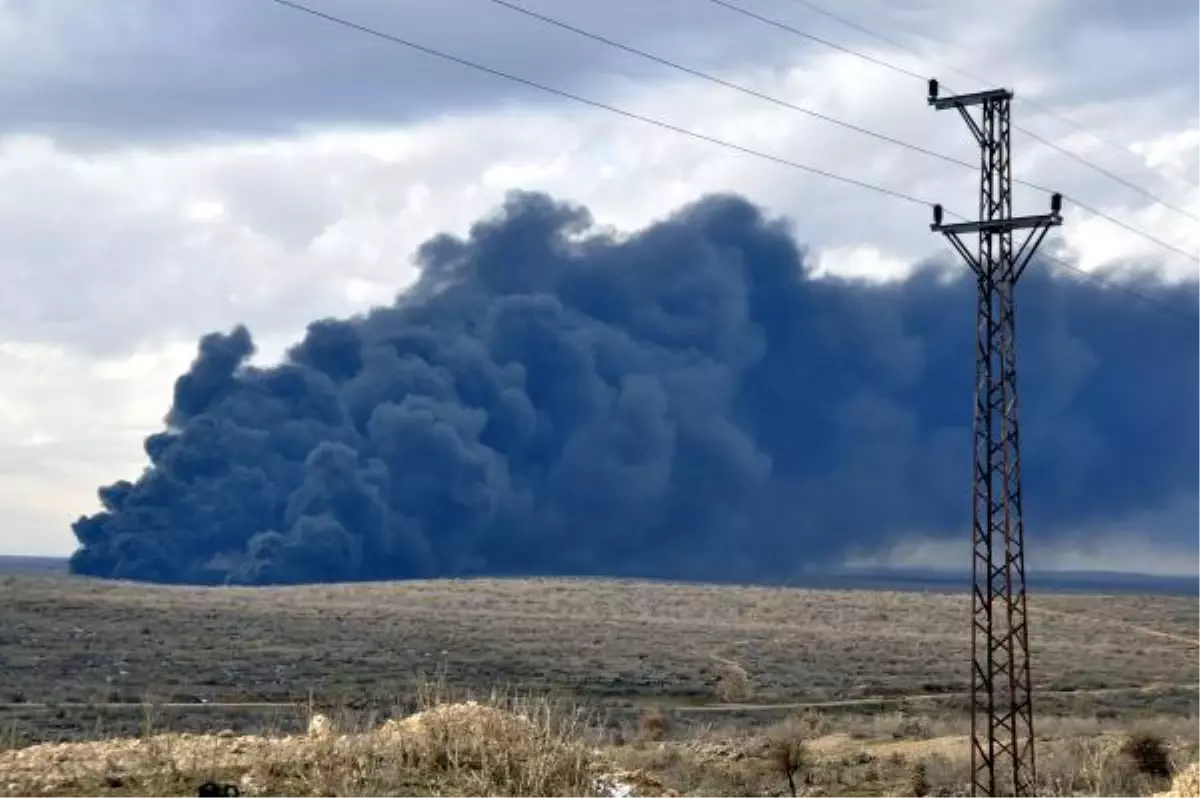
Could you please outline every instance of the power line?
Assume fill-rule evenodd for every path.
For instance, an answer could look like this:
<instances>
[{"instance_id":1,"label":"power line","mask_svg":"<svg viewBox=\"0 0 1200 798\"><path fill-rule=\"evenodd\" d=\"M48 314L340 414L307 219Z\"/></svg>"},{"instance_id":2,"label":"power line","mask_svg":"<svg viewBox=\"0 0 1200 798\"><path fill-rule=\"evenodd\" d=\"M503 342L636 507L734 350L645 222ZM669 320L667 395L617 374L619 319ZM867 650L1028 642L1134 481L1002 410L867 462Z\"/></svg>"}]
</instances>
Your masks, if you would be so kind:
<instances>
[{"instance_id":1,"label":"power line","mask_svg":"<svg viewBox=\"0 0 1200 798\"><path fill-rule=\"evenodd\" d=\"M321 11L291 0L270 0L278 5L424 53L577 102L741 153L872 191L898 199L928 207L930 202L910 194L834 173L681 127L661 120L646 116L506 72L442 51Z\"/></svg>"},{"instance_id":2,"label":"power line","mask_svg":"<svg viewBox=\"0 0 1200 798\"><path fill-rule=\"evenodd\" d=\"M704 80L744 94L827 122L894 145L974 171L976 165L960 159L824 114L803 107L657 55L532 10L508 0L489 0L493 3L531 18ZM1148 233L1143 232L1095 208L1068 197L1078 206L1127 230L1143 236L1159 246L1193 260L1200 261L1197 257ZM1015 183L1050 194L1055 193L1050 189L1032 181L1013 179ZM740 8L729 4L722 0L711 0L719 4L731 8ZM746 11L758 19L768 19ZM786 30L795 30L786 26Z\"/></svg>"},{"instance_id":3,"label":"power line","mask_svg":"<svg viewBox=\"0 0 1200 798\"><path fill-rule=\"evenodd\" d=\"M896 48L906 52L931 65L939 66L976 82L987 84L992 83L981 78L976 77L957 69L940 65L930 60L918 51L898 40L885 35L807 0L791 0L797 4L802 5L815 12L833 19L844 25L874 38Z\"/></svg>"},{"instance_id":4,"label":"power line","mask_svg":"<svg viewBox=\"0 0 1200 798\"><path fill-rule=\"evenodd\" d=\"M1084 165L1133 190L1156 203L1186 217L1191 220L1200 222L1200 218L1194 215L1186 210L1164 200L1148 190L1133 182L1089 160L1075 152L1059 145L1026 128L1016 128L1023 133L1033 139Z\"/></svg>"},{"instance_id":5,"label":"power line","mask_svg":"<svg viewBox=\"0 0 1200 798\"><path fill-rule=\"evenodd\" d=\"M1082 202L1074 197L1064 194L1064 198L1078 207L1130 232L1142 237L1193 261L1200 262L1200 258L1182 249L1151 235L1089 205Z\"/></svg>"},{"instance_id":6,"label":"power line","mask_svg":"<svg viewBox=\"0 0 1200 798\"><path fill-rule=\"evenodd\" d=\"M928 207L932 203L907 193L836 174L706 135L552 87L413 42L343 18L317 10L292 0L269 0L280 6L318 18L334 24L489 74L651 125L778 164L801 170L908 202ZM1127 287L1112 284L1113 287L1139 297L1152 304L1156 304L1180 318L1189 319L1158 301ZM1064 261L1046 256L1051 260L1092 280L1099 280L1094 275ZM966 218L947 208L946 213L961 219Z\"/></svg>"},{"instance_id":7,"label":"power line","mask_svg":"<svg viewBox=\"0 0 1200 798\"><path fill-rule=\"evenodd\" d=\"M800 29L725 0L707 0L709 2L767 25L806 39L817 42L898 73L924 82L928 78L890 62L829 41ZM1127 180L1081 156L1023 127L1014 125L1014 129L1019 130L1054 150L1069 157L1111 179L1142 194L1156 203L1185 216L1190 220L1200 221L1198 217L1164 200L1153 193L1132 182ZM1195 256L1187 255L1195 261Z\"/></svg>"},{"instance_id":8,"label":"power line","mask_svg":"<svg viewBox=\"0 0 1200 798\"><path fill-rule=\"evenodd\" d=\"M927 58L914 48L862 24L840 15L809 0L791 0L791 2L801 5L817 13L831 18L849 27L915 56L930 65L959 75L969 80L988 85L996 85L997 81L991 81L951 65L937 62ZM1016 96L1016 100L1043 114L1050 116L1069 126L1073 127L1103 144L1121 152L1126 156L1134 154L1130 147L1105 138L1084 125L1060 112L1022 96ZM1197 182L1179 175L1171 175L1175 178L1192 186L1200 186ZM1145 168L1140 159L1138 162Z\"/></svg>"},{"instance_id":9,"label":"power line","mask_svg":"<svg viewBox=\"0 0 1200 798\"><path fill-rule=\"evenodd\" d=\"M1076 274L1088 280L1098 290L1114 290L1132 297L1139 299L1149 306L1156 306L1162 311L1191 325L1196 324L1197 318L1183 313L1171 306L1151 296L1126 285L1106 280L1097 275L1054 255L1040 254L1039 258ZM967 221L969 217L950 208L944 208L944 213L961 221Z\"/></svg>"},{"instance_id":10,"label":"power line","mask_svg":"<svg viewBox=\"0 0 1200 798\"><path fill-rule=\"evenodd\" d=\"M764 16L745 8L723 0L708 0L710 2L728 9L734 12L754 19L765 24L788 32L794 35L811 40L861 59L871 62L888 69L924 82L928 77L909 70L889 62L854 50L768 17Z\"/></svg>"},{"instance_id":11,"label":"power line","mask_svg":"<svg viewBox=\"0 0 1200 798\"><path fill-rule=\"evenodd\" d=\"M1131 147L1118 143L1099 134L1092 129L1073 119L1044 105L1027 98L1019 98L1025 104L1034 110L1055 118L1089 136L1100 143L1120 151L1127 156L1134 156L1138 164L1147 171L1151 171ZM1161 173L1191 187L1200 187L1200 183L1190 179L1180 173L1168 172ZM1029 130L1021 130L1027 134Z\"/></svg>"},{"instance_id":12,"label":"power line","mask_svg":"<svg viewBox=\"0 0 1200 798\"><path fill-rule=\"evenodd\" d=\"M1197 323L1198 316L1188 315L1167 304L1129 286L1117 282L1106 280L1061 258L1050 255L1041 255L1042 259L1081 276L1088 280L1099 290L1114 290L1134 298L1139 299L1149 306L1155 306L1162 312L1193 325Z\"/></svg>"},{"instance_id":13,"label":"power line","mask_svg":"<svg viewBox=\"0 0 1200 798\"><path fill-rule=\"evenodd\" d=\"M741 93L885 142L889 143L953 164L974 170L977 165L813 110L679 63L548 16L506 0L488 0L493 3L529 17L693 76ZM1028 184L1033 188L1044 190L1039 186Z\"/></svg>"}]
</instances>

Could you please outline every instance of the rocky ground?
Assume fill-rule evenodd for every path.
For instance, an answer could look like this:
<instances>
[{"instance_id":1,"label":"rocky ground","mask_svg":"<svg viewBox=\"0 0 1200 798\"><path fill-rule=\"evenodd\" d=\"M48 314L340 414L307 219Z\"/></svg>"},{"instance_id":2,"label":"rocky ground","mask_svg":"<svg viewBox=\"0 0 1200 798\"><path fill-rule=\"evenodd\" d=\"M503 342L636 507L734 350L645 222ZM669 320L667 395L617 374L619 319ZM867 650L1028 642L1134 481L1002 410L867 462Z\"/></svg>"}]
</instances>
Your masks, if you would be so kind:
<instances>
[{"instance_id":1,"label":"rocky ground","mask_svg":"<svg viewBox=\"0 0 1200 798\"><path fill-rule=\"evenodd\" d=\"M916 739L871 739L842 732L825 732L811 718L800 715L755 734L723 739L714 734L673 740L657 715L644 718L636 740L616 740L545 701L440 704L370 729L340 729L325 715L313 714L306 735L239 735L227 730L211 734L153 734L142 737L28 746L0 753L0 795L194 795L202 782L235 786L240 795L585 795L630 796L792 794L788 775L798 795L963 795L967 745L962 734ZM1120 736L1108 734L1089 738L1041 739L1042 795L1197 795L1194 748L1174 743L1174 778L1148 775L1124 754Z\"/></svg>"}]
</instances>

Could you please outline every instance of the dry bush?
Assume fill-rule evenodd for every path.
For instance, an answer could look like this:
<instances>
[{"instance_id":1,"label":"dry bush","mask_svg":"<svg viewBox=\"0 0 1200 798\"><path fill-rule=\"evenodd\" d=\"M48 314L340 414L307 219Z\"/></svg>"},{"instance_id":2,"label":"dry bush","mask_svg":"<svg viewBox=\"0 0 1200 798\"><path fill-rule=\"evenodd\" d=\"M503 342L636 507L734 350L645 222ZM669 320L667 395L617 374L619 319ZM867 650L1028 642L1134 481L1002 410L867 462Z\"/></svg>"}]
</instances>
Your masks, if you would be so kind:
<instances>
[{"instance_id":1,"label":"dry bush","mask_svg":"<svg viewBox=\"0 0 1200 798\"><path fill-rule=\"evenodd\" d=\"M722 661L718 664L715 690L718 701L725 703L742 703L750 701L753 697L753 690L747 672L739 663L731 661Z\"/></svg>"},{"instance_id":2,"label":"dry bush","mask_svg":"<svg viewBox=\"0 0 1200 798\"><path fill-rule=\"evenodd\" d=\"M933 736L931 725L928 719L899 711L896 715L896 724L891 730L892 739L903 740L927 739Z\"/></svg>"},{"instance_id":3,"label":"dry bush","mask_svg":"<svg viewBox=\"0 0 1200 798\"><path fill-rule=\"evenodd\" d=\"M906 794L912 796L920 797L929 795L930 789L926 764L922 761L918 761L912 765L909 774Z\"/></svg>"},{"instance_id":4,"label":"dry bush","mask_svg":"<svg viewBox=\"0 0 1200 798\"><path fill-rule=\"evenodd\" d=\"M1045 746L1039 750L1038 767L1038 794L1052 796L1095 795L1120 795L1129 796L1148 795L1154 792L1152 780L1139 772L1122 752L1120 742L1111 738L1068 739L1052 747Z\"/></svg>"},{"instance_id":5,"label":"dry bush","mask_svg":"<svg viewBox=\"0 0 1200 798\"><path fill-rule=\"evenodd\" d=\"M656 707L645 710L639 718L639 735L641 739L648 741L661 741L666 737L670 727L670 723L666 714L660 709Z\"/></svg>"},{"instance_id":6,"label":"dry bush","mask_svg":"<svg viewBox=\"0 0 1200 798\"><path fill-rule=\"evenodd\" d=\"M786 778L790 793L793 797L797 795L796 786L796 775L805 774L811 764L803 733L803 728L798 724L791 722L785 722L773 728L768 734L767 749L768 760L775 771Z\"/></svg>"},{"instance_id":7,"label":"dry bush","mask_svg":"<svg viewBox=\"0 0 1200 798\"><path fill-rule=\"evenodd\" d=\"M584 744L585 730L579 717L562 711L546 701L507 701L500 705L468 703L433 706L398 722L389 722L378 734L382 737L394 736L398 743L397 762L408 770L436 775L466 794L493 795L537 795L584 794L591 789L591 749Z\"/></svg>"},{"instance_id":8,"label":"dry bush","mask_svg":"<svg viewBox=\"0 0 1200 798\"><path fill-rule=\"evenodd\" d=\"M1138 732L1129 737L1121 744L1121 752L1131 763L1138 772L1152 778L1165 779L1171 776L1170 757L1164 741L1159 737L1150 733Z\"/></svg>"}]
</instances>

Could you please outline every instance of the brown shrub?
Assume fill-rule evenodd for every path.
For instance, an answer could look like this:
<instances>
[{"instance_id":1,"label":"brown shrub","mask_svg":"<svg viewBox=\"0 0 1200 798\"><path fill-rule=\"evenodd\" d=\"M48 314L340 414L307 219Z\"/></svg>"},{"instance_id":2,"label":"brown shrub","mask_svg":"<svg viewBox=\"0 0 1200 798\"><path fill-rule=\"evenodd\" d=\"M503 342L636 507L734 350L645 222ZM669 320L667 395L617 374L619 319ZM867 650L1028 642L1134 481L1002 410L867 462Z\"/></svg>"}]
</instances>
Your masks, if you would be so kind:
<instances>
[{"instance_id":1,"label":"brown shrub","mask_svg":"<svg viewBox=\"0 0 1200 798\"><path fill-rule=\"evenodd\" d=\"M538 795L583 794L591 791L591 748L585 742L587 730L581 718L548 701L502 700L495 697L487 703L466 702L434 705L404 719L386 723L375 735L397 743L396 762L408 771L431 774L435 781L471 795Z\"/></svg>"},{"instance_id":2,"label":"brown shrub","mask_svg":"<svg viewBox=\"0 0 1200 798\"><path fill-rule=\"evenodd\" d=\"M804 741L802 730L797 724L786 722L772 729L768 736L767 755L774 770L786 778L791 795L796 797L796 776L806 771L810 764L808 751Z\"/></svg>"},{"instance_id":3,"label":"brown shrub","mask_svg":"<svg viewBox=\"0 0 1200 798\"><path fill-rule=\"evenodd\" d=\"M741 703L749 701L753 698L753 690L747 672L740 664L730 661L721 661L717 668L717 678L715 689L718 701L725 703Z\"/></svg>"},{"instance_id":4,"label":"brown shrub","mask_svg":"<svg viewBox=\"0 0 1200 798\"><path fill-rule=\"evenodd\" d=\"M669 719L660 708L650 708L643 712L639 719L639 735L643 740L660 741L666 737L670 727Z\"/></svg>"},{"instance_id":5,"label":"brown shrub","mask_svg":"<svg viewBox=\"0 0 1200 798\"><path fill-rule=\"evenodd\" d=\"M929 795L930 787L928 779L926 764L922 761L917 761L910 769L907 787L907 795L920 797Z\"/></svg>"},{"instance_id":6,"label":"brown shrub","mask_svg":"<svg viewBox=\"0 0 1200 798\"><path fill-rule=\"evenodd\" d=\"M1155 735L1147 733L1136 733L1125 740L1121 747L1121 752L1131 763L1138 772L1150 777L1165 779L1171 777L1171 768L1169 754L1165 744L1161 738Z\"/></svg>"}]
</instances>

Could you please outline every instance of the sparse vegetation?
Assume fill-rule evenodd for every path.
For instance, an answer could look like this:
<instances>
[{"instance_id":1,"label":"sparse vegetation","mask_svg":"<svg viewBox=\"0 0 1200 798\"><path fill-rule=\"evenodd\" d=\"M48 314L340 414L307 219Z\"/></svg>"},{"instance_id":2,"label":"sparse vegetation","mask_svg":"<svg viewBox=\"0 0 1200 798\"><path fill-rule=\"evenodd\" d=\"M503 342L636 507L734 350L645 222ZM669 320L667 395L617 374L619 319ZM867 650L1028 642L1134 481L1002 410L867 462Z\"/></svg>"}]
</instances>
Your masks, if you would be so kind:
<instances>
[{"instance_id":1,"label":"sparse vegetation","mask_svg":"<svg viewBox=\"0 0 1200 798\"><path fill-rule=\"evenodd\" d=\"M713 795L964 794L968 791L965 699L961 694L961 596L565 581L443 582L246 590L159 588L51 578L17 577L18 590L0 591L0 658L8 665L6 691L23 699L0 707L0 793L37 792L26 779L62 778L44 794L193 794L202 781L245 784L247 792L299 794L554 794ZM1161 756L1177 781L1197 756L1196 649L1186 637L1198 614L1195 601L1120 597L1106 600L1104 617L1087 615L1087 601L1078 596L1045 596L1036 645L1039 791L1045 795L1150 794L1167 788Z\"/></svg>"},{"instance_id":2,"label":"sparse vegetation","mask_svg":"<svg viewBox=\"0 0 1200 798\"><path fill-rule=\"evenodd\" d=\"M839 713L798 715L768 728L701 727L628 746L609 742L601 718L586 709L551 700L495 694L483 700L420 704L414 713L367 725L367 715L349 710L309 717L308 733L240 735L227 731L198 735L160 731L151 736L16 748L0 754L0 795L192 795L200 783L235 784L243 794L338 795L682 795L825 795L965 795L968 751L964 733L925 740L896 740L884 729L854 737L840 724L849 717ZM1089 737L1042 736L1040 795L1151 795L1165 784L1138 772L1120 737L1095 730ZM1178 783L1185 786L1198 750L1185 725L1178 724L1169 749ZM447 690L422 688L420 701L449 701Z\"/></svg>"},{"instance_id":3,"label":"sparse vegetation","mask_svg":"<svg viewBox=\"0 0 1200 798\"><path fill-rule=\"evenodd\" d=\"M306 735L162 734L148 737L19 749L0 755L0 794L192 794L202 782L235 783L243 794L336 795L406 794L511 795L594 795L594 781L604 768L588 738L588 730L573 715L560 713L551 701L509 699L487 703L439 704L371 729L337 730L328 721L311 724L312 731Z\"/></svg>"}]
</instances>

